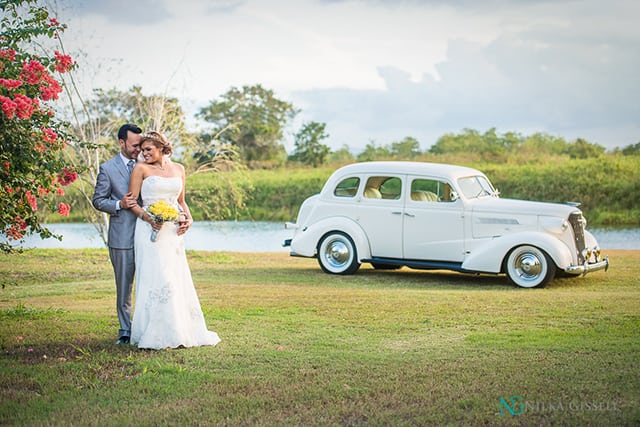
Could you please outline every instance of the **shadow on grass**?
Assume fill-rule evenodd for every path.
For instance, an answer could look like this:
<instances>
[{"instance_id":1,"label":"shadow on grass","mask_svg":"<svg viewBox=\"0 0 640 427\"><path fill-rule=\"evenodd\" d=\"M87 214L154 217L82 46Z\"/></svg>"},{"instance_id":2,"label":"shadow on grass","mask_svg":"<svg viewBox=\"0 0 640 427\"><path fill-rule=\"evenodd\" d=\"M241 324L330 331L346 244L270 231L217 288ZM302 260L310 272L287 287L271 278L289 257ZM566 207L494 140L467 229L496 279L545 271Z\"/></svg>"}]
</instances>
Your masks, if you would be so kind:
<instances>
[{"instance_id":1,"label":"shadow on grass","mask_svg":"<svg viewBox=\"0 0 640 427\"><path fill-rule=\"evenodd\" d=\"M467 291L494 291L498 290L509 291L536 292L542 289L553 290L587 286L590 281L585 282L581 276L557 277L545 287L531 288L522 288L510 283L505 274L468 274L444 270L420 270L404 267L398 270L379 270L364 266L356 274L344 276L327 274L318 269L311 268L296 271L303 273L310 283L320 283L324 285L331 283L337 286L390 288L399 289L413 289ZM285 269L281 274L286 274Z\"/></svg>"},{"instance_id":2,"label":"shadow on grass","mask_svg":"<svg viewBox=\"0 0 640 427\"><path fill-rule=\"evenodd\" d=\"M115 339L94 338L86 339L88 338L69 337L68 339L52 338L51 341L31 343L26 343L18 342L13 345L3 345L3 357L20 361L25 364L41 364L44 362L54 363L59 362L66 362L76 360L88 360L108 354L111 356L116 355L121 358L124 355L128 355L132 352L140 353L144 355L146 352L128 344L124 345L117 345Z\"/></svg>"},{"instance_id":3,"label":"shadow on grass","mask_svg":"<svg viewBox=\"0 0 640 427\"><path fill-rule=\"evenodd\" d=\"M303 273L306 279L306 283L310 283L326 285L358 287L371 287L405 289L456 290L515 290L522 289L510 284L505 275L473 274L466 274L442 270L415 270L404 268L397 270L378 270L364 267L353 275L344 276L327 274L317 269L307 269L297 270L297 274Z\"/></svg>"}]
</instances>

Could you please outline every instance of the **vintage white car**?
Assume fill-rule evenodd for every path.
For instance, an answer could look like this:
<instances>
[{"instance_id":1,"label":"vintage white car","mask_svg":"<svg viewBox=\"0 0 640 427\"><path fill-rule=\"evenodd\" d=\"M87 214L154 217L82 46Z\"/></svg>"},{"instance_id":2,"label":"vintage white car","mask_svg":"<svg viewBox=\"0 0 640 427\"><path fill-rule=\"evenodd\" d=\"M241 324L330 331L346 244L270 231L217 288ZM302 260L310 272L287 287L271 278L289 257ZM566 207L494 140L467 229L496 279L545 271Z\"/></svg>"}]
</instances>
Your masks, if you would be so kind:
<instances>
[{"instance_id":1,"label":"vintage white car","mask_svg":"<svg viewBox=\"0 0 640 427\"><path fill-rule=\"evenodd\" d=\"M487 177L479 171L471 168L444 164L388 161L355 163L338 169L330 177L319 194L309 197L302 203L295 223L286 223L285 227L293 231L292 238L285 241L292 256L316 257L323 272L334 274L354 274L363 262L379 269L392 269L404 266L417 269L438 270L443 269L469 273L505 274L514 285L528 288L542 287L553 279L557 271L572 277L608 268L608 258L602 256L596 238L585 229L586 221L576 204L560 204L501 199Z\"/></svg>"}]
</instances>

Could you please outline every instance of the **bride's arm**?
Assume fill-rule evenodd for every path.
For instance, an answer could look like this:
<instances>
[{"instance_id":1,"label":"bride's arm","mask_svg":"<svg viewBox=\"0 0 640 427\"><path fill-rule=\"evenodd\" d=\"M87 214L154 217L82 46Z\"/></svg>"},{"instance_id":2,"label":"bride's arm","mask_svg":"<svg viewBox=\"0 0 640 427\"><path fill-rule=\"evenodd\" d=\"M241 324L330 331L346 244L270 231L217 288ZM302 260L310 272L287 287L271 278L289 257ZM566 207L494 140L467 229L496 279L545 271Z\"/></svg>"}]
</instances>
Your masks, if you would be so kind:
<instances>
[{"instance_id":1,"label":"bride's arm","mask_svg":"<svg viewBox=\"0 0 640 427\"><path fill-rule=\"evenodd\" d=\"M183 234L192 225L193 221L190 212L189 208L185 200L185 182L186 180L184 167L180 164L175 164L178 165L181 173L182 185L182 189L178 197L178 203L181 208L181 215L183 219L181 218L178 234Z\"/></svg>"},{"instance_id":2,"label":"bride's arm","mask_svg":"<svg viewBox=\"0 0 640 427\"><path fill-rule=\"evenodd\" d=\"M141 165L136 165L133 170L130 176L129 191L129 195L133 200L137 201L139 197L141 189L142 182L144 177L143 166ZM151 223L153 222L151 216L136 202L130 209L137 217L147 222Z\"/></svg>"}]
</instances>

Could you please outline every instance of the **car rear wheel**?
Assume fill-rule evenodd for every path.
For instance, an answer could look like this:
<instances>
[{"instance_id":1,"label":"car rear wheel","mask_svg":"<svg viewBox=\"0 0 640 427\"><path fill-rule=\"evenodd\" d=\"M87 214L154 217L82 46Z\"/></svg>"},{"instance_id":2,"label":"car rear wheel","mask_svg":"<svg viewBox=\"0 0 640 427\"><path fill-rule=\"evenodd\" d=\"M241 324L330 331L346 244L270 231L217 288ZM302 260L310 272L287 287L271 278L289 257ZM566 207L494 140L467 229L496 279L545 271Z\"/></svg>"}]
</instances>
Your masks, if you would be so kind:
<instances>
[{"instance_id":1,"label":"car rear wheel","mask_svg":"<svg viewBox=\"0 0 640 427\"><path fill-rule=\"evenodd\" d=\"M324 236L320 241L318 248L318 261L321 268L325 273L347 275L355 273L360 267L358 260L355 246L351 238L343 232L331 232Z\"/></svg>"},{"instance_id":2,"label":"car rear wheel","mask_svg":"<svg viewBox=\"0 0 640 427\"><path fill-rule=\"evenodd\" d=\"M514 248L509 254L506 261L505 271L510 282L518 286L526 288L543 287L553 279L556 271L556 267L553 261L545 252L533 246L524 245Z\"/></svg>"}]
</instances>

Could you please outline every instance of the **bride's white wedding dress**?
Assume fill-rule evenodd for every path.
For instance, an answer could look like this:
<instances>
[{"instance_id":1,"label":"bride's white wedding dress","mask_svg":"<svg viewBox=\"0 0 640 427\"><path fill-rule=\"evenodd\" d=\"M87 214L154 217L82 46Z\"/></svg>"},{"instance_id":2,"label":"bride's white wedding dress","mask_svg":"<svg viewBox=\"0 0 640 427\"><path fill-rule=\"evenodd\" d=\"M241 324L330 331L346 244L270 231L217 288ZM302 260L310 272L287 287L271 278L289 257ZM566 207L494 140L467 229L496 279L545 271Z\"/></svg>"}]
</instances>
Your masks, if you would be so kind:
<instances>
[{"instance_id":1,"label":"bride's white wedding dress","mask_svg":"<svg viewBox=\"0 0 640 427\"><path fill-rule=\"evenodd\" d=\"M177 224L169 222L163 224L155 242L150 241L151 225L138 218L135 233L135 250L136 274L135 305L132 324L131 344L137 344L138 348L158 349L207 345L216 345L220 340L217 334L207 329L197 294L192 279L186 256L183 236L177 236ZM164 200L177 207L177 199L182 189L182 181L180 177L168 177L150 176L143 180L141 191L143 206L147 207L158 200Z\"/></svg>"}]
</instances>

